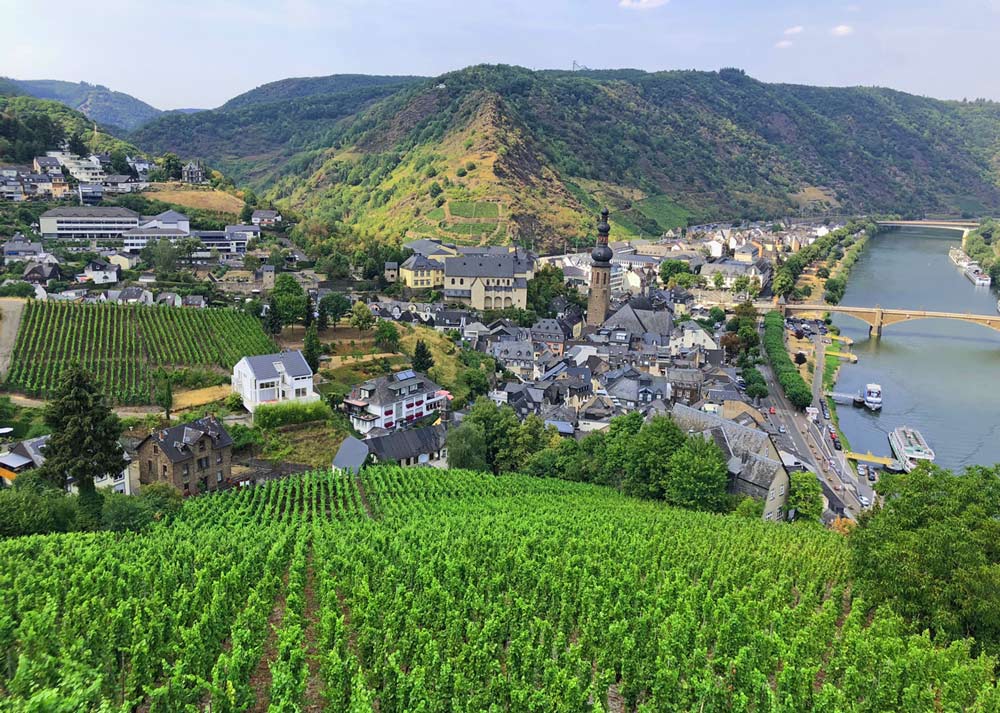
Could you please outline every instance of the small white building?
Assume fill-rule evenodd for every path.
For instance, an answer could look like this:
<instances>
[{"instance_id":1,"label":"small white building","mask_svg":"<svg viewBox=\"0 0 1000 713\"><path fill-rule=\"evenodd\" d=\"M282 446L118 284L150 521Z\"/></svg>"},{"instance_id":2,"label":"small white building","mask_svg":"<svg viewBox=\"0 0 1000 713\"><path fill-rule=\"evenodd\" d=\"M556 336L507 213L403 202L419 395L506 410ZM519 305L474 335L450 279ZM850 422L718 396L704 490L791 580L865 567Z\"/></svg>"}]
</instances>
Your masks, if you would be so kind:
<instances>
[{"instance_id":1,"label":"small white building","mask_svg":"<svg viewBox=\"0 0 1000 713\"><path fill-rule=\"evenodd\" d=\"M267 355L243 357L234 367L232 378L232 390L241 395L245 408L252 413L262 404L270 405L289 402L308 403L318 401L320 397L313 387L313 372L301 352L296 350Z\"/></svg>"},{"instance_id":2,"label":"small white building","mask_svg":"<svg viewBox=\"0 0 1000 713\"><path fill-rule=\"evenodd\" d=\"M95 259L88 262L85 267L83 277L94 284L100 285L117 283L120 279L121 268L117 265L113 265L101 259Z\"/></svg>"}]
</instances>

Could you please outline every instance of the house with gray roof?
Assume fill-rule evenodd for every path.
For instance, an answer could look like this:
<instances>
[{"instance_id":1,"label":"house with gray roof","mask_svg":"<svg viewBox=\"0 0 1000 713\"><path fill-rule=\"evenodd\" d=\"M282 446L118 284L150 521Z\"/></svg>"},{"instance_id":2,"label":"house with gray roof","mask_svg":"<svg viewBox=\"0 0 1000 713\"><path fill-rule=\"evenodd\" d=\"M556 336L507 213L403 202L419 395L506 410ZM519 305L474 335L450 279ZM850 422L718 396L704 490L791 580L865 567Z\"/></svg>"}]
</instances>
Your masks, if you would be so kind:
<instances>
[{"instance_id":1,"label":"house with gray roof","mask_svg":"<svg viewBox=\"0 0 1000 713\"><path fill-rule=\"evenodd\" d=\"M240 394L245 408L252 413L261 405L269 405L292 402L301 403L311 403L319 400L321 396L313 389L313 371L300 351L295 350L274 354L244 357L233 367L232 386L234 392Z\"/></svg>"},{"instance_id":2,"label":"house with gray roof","mask_svg":"<svg viewBox=\"0 0 1000 713\"><path fill-rule=\"evenodd\" d=\"M790 487L789 475L782 462L781 456L766 432L746 426L710 413L676 403L671 409L671 416L678 425L690 434L698 433L717 444L726 458L729 475L729 489L731 493L755 498L764 502L764 520L779 520L783 518Z\"/></svg>"},{"instance_id":3,"label":"house with gray roof","mask_svg":"<svg viewBox=\"0 0 1000 713\"><path fill-rule=\"evenodd\" d=\"M370 437L364 442L376 463L395 464L403 466L428 465L438 467L447 467L446 429L444 425L437 425L392 432L386 435Z\"/></svg>"},{"instance_id":4,"label":"house with gray roof","mask_svg":"<svg viewBox=\"0 0 1000 713\"><path fill-rule=\"evenodd\" d=\"M33 242L26 238L18 231L6 242L2 245L4 264L15 261L24 261L28 260L35 261L45 253L41 242Z\"/></svg>"},{"instance_id":5,"label":"house with gray roof","mask_svg":"<svg viewBox=\"0 0 1000 713\"><path fill-rule=\"evenodd\" d=\"M341 444L332 461L332 470L336 473L340 473L354 475L358 473L364 465L370 452L369 448L365 441L360 440L352 436L348 436Z\"/></svg>"},{"instance_id":6,"label":"house with gray roof","mask_svg":"<svg viewBox=\"0 0 1000 713\"><path fill-rule=\"evenodd\" d=\"M135 458L139 464L139 479L141 484L167 483L177 488L185 495L218 490L224 488L231 478L231 457L233 440L220 421L211 416L153 432L138 444Z\"/></svg>"},{"instance_id":7,"label":"house with gray roof","mask_svg":"<svg viewBox=\"0 0 1000 713\"><path fill-rule=\"evenodd\" d=\"M352 428L365 435L375 429L389 431L406 428L415 421L445 406L450 395L425 375L409 368L386 376L372 379L355 386L350 395L343 401L344 409L350 419Z\"/></svg>"}]
</instances>

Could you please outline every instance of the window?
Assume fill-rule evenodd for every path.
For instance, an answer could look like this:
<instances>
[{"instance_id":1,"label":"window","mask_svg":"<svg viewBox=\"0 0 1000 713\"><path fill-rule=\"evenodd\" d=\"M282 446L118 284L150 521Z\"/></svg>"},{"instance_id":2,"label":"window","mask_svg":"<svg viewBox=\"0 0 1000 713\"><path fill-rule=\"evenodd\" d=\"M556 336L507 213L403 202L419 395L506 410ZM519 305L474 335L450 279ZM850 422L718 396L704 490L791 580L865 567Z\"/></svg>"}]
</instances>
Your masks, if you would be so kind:
<instances>
[{"instance_id":1,"label":"window","mask_svg":"<svg viewBox=\"0 0 1000 713\"><path fill-rule=\"evenodd\" d=\"M384 411L384 415L389 416L393 415L393 409L385 409Z\"/></svg>"},{"instance_id":2,"label":"window","mask_svg":"<svg viewBox=\"0 0 1000 713\"><path fill-rule=\"evenodd\" d=\"M223 461L223 453L219 452L216 457L216 464L221 464Z\"/></svg>"},{"instance_id":3,"label":"window","mask_svg":"<svg viewBox=\"0 0 1000 713\"><path fill-rule=\"evenodd\" d=\"M162 465L162 475L165 479L167 475L167 467L166 465Z\"/></svg>"},{"instance_id":4,"label":"window","mask_svg":"<svg viewBox=\"0 0 1000 713\"><path fill-rule=\"evenodd\" d=\"M154 443L152 447L152 452L155 454L159 453L158 446Z\"/></svg>"},{"instance_id":5,"label":"window","mask_svg":"<svg viewBox=\"0 0 1000 713\"><path fill-rule=\"evenodd\" d=\"M188 477L190 472L189 465L185 464L182 469L182 473L185 478L187 478Z\"/></svg>"},{"instance_id":6,"label":"window","mask_svg":"<svg viewBox=\"0 0 1000 713\"><path fill-rule=\"evenodd\" d=\"M222 470L218 470L216 476L216 481L217 483L221 483L223 479L223 472Z\"/></svg>"},{"instance_id":7,"label":"window","mask_svg":"<svg viewBox=\"0 0 1000 713\"><path fill-rule=\"evenodd\" d=\"M206 447L206 444L204 440L199 441L199 451L204 451Z\"/></svg>"},{"instance_id":8,"label":"window","mask_svg":"<svg viewBox=\"0 0 1000 713\"><path fill-rule=\"evenodd\" d=\"M295 397L297 398L301 398L305 397L307 393L307 389L305 388L296 388L295 391Z\"/></svg>"},{"instance_id":9,"label":"window","mask_svg":"<svg viewBox=\"0 0 1000 713\"><path fill-rule=\"evenodd\" d=\"M207 469L209 465L209 457L198 458L197 465L197 469L202 470Z\"/></svg>"}]
</instances>

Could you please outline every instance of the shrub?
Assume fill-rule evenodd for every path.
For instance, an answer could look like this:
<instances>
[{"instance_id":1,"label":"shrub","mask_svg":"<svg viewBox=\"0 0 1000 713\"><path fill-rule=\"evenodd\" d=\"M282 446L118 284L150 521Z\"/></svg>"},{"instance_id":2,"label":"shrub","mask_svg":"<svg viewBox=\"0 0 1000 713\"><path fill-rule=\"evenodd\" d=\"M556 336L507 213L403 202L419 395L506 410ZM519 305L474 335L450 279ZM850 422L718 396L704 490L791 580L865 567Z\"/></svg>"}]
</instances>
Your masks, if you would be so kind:
<instances>
[{"instance_id":1,"label":"shrub","mask_svg":"<svg viewBox=\"0 0 1000 713\"><path fill-rule=\"evenodd\" d=\"M333 415L329 406L320 400L309 404L297 403L291 403L259 406L254 415L254 423L257 428L264 429L274 428L287 425L324 420L328 420Z\"/></svg>"}]
</instances>

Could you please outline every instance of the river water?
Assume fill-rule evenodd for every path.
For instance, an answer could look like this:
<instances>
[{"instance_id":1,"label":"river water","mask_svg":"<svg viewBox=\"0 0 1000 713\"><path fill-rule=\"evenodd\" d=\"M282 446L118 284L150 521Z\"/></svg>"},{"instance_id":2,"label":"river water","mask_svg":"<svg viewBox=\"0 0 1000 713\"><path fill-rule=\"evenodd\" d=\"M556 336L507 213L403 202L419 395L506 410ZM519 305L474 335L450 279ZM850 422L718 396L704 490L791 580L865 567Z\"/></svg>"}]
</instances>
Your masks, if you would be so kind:
<instances>
[{"instance_id":1,"label":"river water","mask_svg":"<svg viewBox=\"0 0 1000 713\"><path fill-rule=\"evenodd\" d=\"M836 391L857 394L869 381L883 385L883 410L877 414L847 405L837 406L841 426L854 451L891 455L886 435L894 428L905 424L919 429L937 455L936 464L957 470L967 465L1000 463L1000 332L978 325L952 320L924 319L887 326L880 340L868 336L868 325L848 316L834 314L834 323L841 328L841 333L854 339L859 362L841 366ZM875 306L997 315L997 295L988 288L976 288L948 258L949 247L960 245L960 232L951 230L907 228L874 236L852 270L842 304L846 306Z\"/></svg>"}]
</instances>

